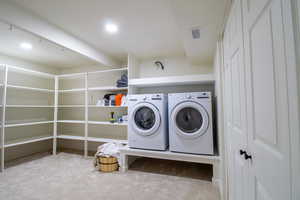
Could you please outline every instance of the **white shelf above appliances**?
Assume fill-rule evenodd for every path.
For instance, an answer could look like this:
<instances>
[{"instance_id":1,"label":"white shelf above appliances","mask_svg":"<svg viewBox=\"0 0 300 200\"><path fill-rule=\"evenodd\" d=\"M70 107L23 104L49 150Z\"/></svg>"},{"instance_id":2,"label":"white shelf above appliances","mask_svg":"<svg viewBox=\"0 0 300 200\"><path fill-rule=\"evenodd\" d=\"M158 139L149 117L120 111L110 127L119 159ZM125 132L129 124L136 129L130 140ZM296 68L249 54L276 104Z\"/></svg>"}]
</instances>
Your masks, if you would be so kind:
<instances>
[{"instance_id":1,"label":"white shelf above appliances","mask_svg":"<svg viewBox=\"0 0 300 200\"><path fill-rule=\"evenodd\" d=\"M214 83L215 79L213 74L202 74L200 75L194 75L174 76L160 77L146 78L130 79L129 82L129 86L142 87L164 86L168 86L185 85L204 84L207 84Z\"/></svg>"}]
</instances>

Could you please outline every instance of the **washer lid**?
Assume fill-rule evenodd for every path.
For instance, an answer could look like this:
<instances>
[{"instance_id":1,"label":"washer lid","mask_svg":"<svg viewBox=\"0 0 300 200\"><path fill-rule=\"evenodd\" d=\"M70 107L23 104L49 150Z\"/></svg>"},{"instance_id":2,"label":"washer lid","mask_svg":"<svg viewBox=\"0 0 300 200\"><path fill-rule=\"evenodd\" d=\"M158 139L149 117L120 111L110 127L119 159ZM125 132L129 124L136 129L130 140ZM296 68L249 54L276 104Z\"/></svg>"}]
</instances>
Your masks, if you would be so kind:
<instances>
[{"instance_id":1,"label":"washer lid","mask_svg":"<svg viewBox=\"0 0 300 200\"><path fill-rule=\"evenodd\" d=\"M143 102L138 104L134 107L131 116L130 114L133 129L134 129L136 133L144 136L148 136L156 133L156 132L159 127L161 122L161 118L158 109L152 104L147 102Z\"/></svg>"},{"instance_id":2,"label":"washer lid","mask_svg":"<svg viewBox=\"0 0 300 200\"><path fill-rule=\"evenodd\" d=\"M202 105L192 101L186 101L177 105L173 110L171 115L171 119L174 126L177 134L185 138L191 139L202 136L204 134L205 134L208 128L209 124L209 117L207 112Z\"/></svg>"}]
</instances>

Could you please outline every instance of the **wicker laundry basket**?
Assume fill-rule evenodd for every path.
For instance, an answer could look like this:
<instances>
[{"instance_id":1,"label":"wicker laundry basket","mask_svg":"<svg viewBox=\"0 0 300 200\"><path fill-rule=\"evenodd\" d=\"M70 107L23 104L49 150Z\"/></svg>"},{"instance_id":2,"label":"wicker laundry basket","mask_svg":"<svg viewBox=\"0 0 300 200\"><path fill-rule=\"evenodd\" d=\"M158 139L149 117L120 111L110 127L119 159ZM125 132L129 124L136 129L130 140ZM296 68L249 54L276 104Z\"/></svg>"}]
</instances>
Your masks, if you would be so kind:
<instances>
[{"instance_id":1,"label":"wicker laundry basket","mask_svg":"<svg viewBox=\"0 0 300 200\"><path fill-rule=\"evenodd\" d=\"M106 157L100 156L98 157L99 161L99 170L103 172L112 172L118 170L119 167L118 162L116 157Z\"/></svg>"}]
</instances>

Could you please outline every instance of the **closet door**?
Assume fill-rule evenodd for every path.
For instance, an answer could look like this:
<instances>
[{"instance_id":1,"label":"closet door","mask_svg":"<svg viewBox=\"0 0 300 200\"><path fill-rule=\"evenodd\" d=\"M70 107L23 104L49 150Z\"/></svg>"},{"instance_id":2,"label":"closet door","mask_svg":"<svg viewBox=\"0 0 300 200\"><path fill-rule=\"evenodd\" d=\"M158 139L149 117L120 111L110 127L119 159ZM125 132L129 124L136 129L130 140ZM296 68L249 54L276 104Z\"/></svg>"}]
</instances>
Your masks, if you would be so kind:
<instances>
[{"instance_id":1,"label":"closet door","mask_svg":"<svg viewBox=\"0 0 300 200\"><path fill-rule=\"evenodd\" d=\"M247 145L246 118L245 76L243 37L242 11L241 0L235 0L232 6L229 18L224 35L224 75L225 103L224 107L225 111L225 122L226 140L228 152L228 162L229 196L229 200L247 200L247 190L248 164L241 153L245 150Z\"/></svg>"},{"instance_id":2,"label":"closet door","mask_svg":"<svg viewBox=\"0 0 300 200\"><path fill-rule=\"evenodd\" d=\"M249 183L250 198L260 200L287 200L291 199L290 155L289 144L290 134L289 125L289 115L288 98L287 69L286 61L287 50L284 43L290 38L285 37L285 30L286 20L290 20L284 14L284 7L290 2L285 0L245 0L243 7L245 23L245 37L247 88L247 99L248 143L248 154L253 156L247 160L251 163L250 172L250 185Z\"/></svg>"}]
</instances>

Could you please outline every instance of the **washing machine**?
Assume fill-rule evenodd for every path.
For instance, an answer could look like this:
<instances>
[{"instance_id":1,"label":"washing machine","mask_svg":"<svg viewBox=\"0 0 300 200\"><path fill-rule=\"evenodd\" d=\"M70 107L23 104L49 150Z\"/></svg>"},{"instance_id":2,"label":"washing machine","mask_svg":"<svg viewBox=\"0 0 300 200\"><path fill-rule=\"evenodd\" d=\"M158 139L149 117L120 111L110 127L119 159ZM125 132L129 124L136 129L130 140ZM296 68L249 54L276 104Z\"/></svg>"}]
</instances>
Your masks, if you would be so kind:
<instances>
[{"instance_id":1,"label":"washing machine","mask_svg":"<svg viewBox=\"0 0 300 200\"><path fill-rule=\"evenodd\" d=\"M142 95L129 95L128 100L128 146L131 148L145 149L152 150L166 150L168 146L168 105L167 107L168 96L163 94L144 94Z\"/></svg>"},{"instance_id":2,"label":"washing machine","mask_svg":"<svg viewBox=\"0 0 300 200\"><path fill-rule=\"evenodd\" d=\"M168 95L169 129L169 145L170 151L175 152L189 153L194 154L198 154L213 155L214 153L213 123L212 114L212 100L210 92L195 92L191 93L177 93Z\"/></svg>"}]
</instances>

